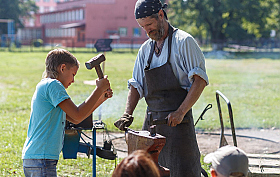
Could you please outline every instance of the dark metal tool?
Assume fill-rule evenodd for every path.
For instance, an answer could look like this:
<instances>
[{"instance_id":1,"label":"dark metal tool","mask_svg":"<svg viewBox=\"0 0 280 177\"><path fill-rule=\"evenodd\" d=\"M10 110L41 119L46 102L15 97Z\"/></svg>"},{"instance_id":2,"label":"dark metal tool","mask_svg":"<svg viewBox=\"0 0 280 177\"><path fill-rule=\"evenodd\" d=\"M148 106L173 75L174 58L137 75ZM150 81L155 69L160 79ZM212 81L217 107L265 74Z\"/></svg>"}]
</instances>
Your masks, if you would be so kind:
<instances>
[{"instance_id":1,"label":"dark metal tool","mask_svg":"<svg viewBox=\"0 0 280 177\"><path fill-rule=\"evenodd\" d=\"M159 120L156 119L152 121L152 125L163 125L168 123L168 119L166 117L165 119ZM187 119L182 119L184 120L180 123L187 123L190 121Z\"/></svg>"},{"instance_id":2,"label":"dark metal tool","mask_svg":"<svg viewBox=\"0 0 280 177\"><path fill-rule=\"evenodd\" d=\"M163 125L168 123L168 118L163 119L159 120L155 119L153 120L151 116L151 112L148 112L148 117L147 117L149 121L148 123L150 126L155 125ZM203 116L206 112L208 110L212 108L212 104L208 104L203 111L197 120L194 125L196 125L197 124L199 120L204 120L203 117ZM186 119L182 119L184 120L180 123L189 123L190 120Z\"/></svg>"},{"instance_id":3,"label":"dark metal tool","mask_svg":"<svg viewBox=\"0 0 280 177\"><path fill-rule=\"evenodd\" d=\"M139 133L139 132L134 130L127 127L124 128L125 132L126 132L130 131L135 133Z\"/></svg>"},{"instance_id":4,"label":"dark metal tool","mask_svg":"<svg viewBox=\"0 0 280 177\"><path fill-rule=\"evenodd\" d=\"M148 121L148 125L152 126L153 125L161 125L168 124L168 118L162 119L161 120L155 119L153 121L151 114L152 116L151 112L148 112L147 115L148 117L146 118L150 121ZM184 119L181 123L187 123L190 121L188 119Z\"/></svg>"},{"instance_id":5,"label":"dark metal tool","mask_svg":"<svg viewBox=\"0 0 280 177\"><path fill-rule=\"evenodd\" d=\"M197 124L199 120L204 120L203 117L203 116L206 112L208 110L212 108L212 104L208 104L203 111L197 120L194 125L196 126L196 124Z\"/></svg>"},{"instance_id":6,"label":"dark metal tool","mask_svg":"<svg viewBox=\"0 0 280 177\"><path fill-rule=\"evenodd\" d=\"M104 78L103 72L102 71L100 65L104 60L105 62L105 56L102 54L100 54L92 58L88 61L85 64L86 68L90 70L93 68L95 68L96 71L99 78L100 79Z\"/></svg>"}]
</instances>

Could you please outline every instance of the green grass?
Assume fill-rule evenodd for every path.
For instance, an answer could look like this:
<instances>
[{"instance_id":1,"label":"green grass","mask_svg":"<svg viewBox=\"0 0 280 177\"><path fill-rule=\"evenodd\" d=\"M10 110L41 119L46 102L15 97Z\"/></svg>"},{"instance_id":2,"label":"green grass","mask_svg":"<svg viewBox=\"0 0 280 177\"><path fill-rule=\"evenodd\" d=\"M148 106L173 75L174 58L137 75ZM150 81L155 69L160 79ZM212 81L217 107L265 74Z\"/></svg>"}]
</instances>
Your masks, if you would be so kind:
<instances>
[{"instance_id":1,"label":"green grass","mask_svg":"<svg viewBox=\"0 0 280 177\"><path fill-rule=\"evenodd\" d=\"M204 120L199 122L196 128L206 130L219 129L219 121L215 95L216 90L220 90L231 102L233 110L234 122L236 128L280 128L279 109L279 105L280 97L279 93L280 73L280 61L277 56L248 54L244 55L240 54L236 55L231 54L226 56L227 59L216 59L210 57L206 59L206 65L210 83L205 89L202 95L193 108L195 122L207 103L212 103L213 107L204 116ZM23 176L21 153L22 147L24 143L28 126L30 110L30 101L36 85L40 81L44 68L44 62L47 52L20 52L0 52L1 61L0 66L0 129L2 130L0 138L0 176ZM111 131L119 131L113 126L113 122L119 118L124 111L127 93L127 80L131 78L133 67L135 61L136 53L106 52L105 73L109 77L114 94L113 98L105 102L102 107L94 112L94 119L98 119L100 111L102 120L107 124L107 128ZM97 55L97 53L83 53L75 52L74 54L80 62L81 66L75 79L75 83L67 90L69 94L75 103L79 104L84 101L94 88L93 86L83 84L84 81L97 78L95 71L86 69L84 63L92 57ZM58 166L58 176L91 176L92 164L92 160L85 158L79 158L75 160L64 160L61 156ZM98 176L110 176L115 165L115 162L97 158L97 168ZM143 121L146 107L144 100L142 98L134 114L135 120L131 126L132 129L140 129ZM221 100L224 119L225 117L225 126L229 127L227 108L223 100ZM122 160L118 159L117 163Z\"/></svg>"}]
</instances>

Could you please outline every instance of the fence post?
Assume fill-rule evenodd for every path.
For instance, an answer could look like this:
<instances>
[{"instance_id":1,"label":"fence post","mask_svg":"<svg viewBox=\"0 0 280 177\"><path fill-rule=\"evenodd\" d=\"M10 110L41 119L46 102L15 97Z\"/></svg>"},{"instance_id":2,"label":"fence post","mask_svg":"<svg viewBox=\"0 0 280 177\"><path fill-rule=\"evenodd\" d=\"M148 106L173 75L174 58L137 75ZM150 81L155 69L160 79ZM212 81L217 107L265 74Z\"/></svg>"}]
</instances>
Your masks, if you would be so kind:
<instances>
[{"instance_id":1,"label":"fence post","mask_svg":"<svg viewBox=\"0 0 280 177\"><path fill-rule=\"evenodd\" d=\"M94 49L94 39L92 39L92 52L95 52L93 51Z\"/></svg>"},{"instance_id":2,"label":"fence post","mask_svg":"<svg viewBox=\"0 0 280 177\"><path fill-rule=\"evenodd\" d=\"M74 39L72 37L71 41L72 39L72 52L74 52Z\"/></svg>"},{"instance_id":3,"label":"fence post","mask_svg":"<svg viewBox=\"0 0 280 177\"><path fill-rule=\"evenodd\" d=\"M30 51L33 52L33 42L32 44L33 39L31 39L30 44Z\"/></svg>"},{"instance_id":4,"label":"fence post","mask_svg":"<svg viewBox=\"0 0 280 177\"><path fill-rule=\"evenodd\" d=\"M131 53L133 53L133 45L134 41L132 37L131 42Z\"/></svg>"}]
</instances>

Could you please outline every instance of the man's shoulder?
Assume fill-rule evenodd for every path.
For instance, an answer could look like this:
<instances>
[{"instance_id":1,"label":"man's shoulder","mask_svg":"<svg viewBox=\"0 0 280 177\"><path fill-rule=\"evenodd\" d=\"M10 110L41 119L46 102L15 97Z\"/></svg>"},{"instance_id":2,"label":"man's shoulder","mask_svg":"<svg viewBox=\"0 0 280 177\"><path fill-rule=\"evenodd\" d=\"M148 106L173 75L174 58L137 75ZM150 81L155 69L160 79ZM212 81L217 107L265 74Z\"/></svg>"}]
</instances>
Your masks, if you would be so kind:
<instances>
[{"instance_id":1,"label":"man's shoulder","mask_svg":"<svg viewBox=\"0 0 280 177\"><path fill-rule=\"evenodd\" d=\"M148 38L150 39L148 39L141 45L144 46L149 46L152 41L152 39Z\"/></svg>"},{"instance_id":2,"label":"man's shoulder","mask_svg":"<svg viewBox=\"0 0 280 177\"><path fill-rule=\"evenodd\" d=\"M140 50L143 51L144 50L145 52L146 49L150 49L151 45L152 39L148 38L150 39L148 39L141 45Z\"/></svg>"},{"instance_id":3,"label":"man's shoulder","mask_svg":"<svg viewBox=\"0 0 280 177\"><path fill-rule=\"evenodd\" d=\"M175 36L176 38L180 40L185 40L189 38L193 38L191 34L187 33L187 32L180 29L178 29L177 31L176 29Z\"/></svg>"}]
</instances>

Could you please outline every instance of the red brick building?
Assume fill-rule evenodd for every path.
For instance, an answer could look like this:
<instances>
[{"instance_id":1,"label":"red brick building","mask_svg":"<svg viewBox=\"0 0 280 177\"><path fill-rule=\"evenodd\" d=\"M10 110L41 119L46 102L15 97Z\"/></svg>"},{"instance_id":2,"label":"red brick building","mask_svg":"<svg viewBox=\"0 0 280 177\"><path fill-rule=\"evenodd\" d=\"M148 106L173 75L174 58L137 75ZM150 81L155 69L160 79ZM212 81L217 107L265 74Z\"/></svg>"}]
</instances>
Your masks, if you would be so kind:
<instances>
[{"instance_id":1,"label":"red brick building","mask_svg":"<svg viewBox=\"0 0 280 177\"><path fill-rule=\"evenodd\" d=\"M116 47L125 47L125 45L136 44L140 44L147 39L146 33L139 26L134 17L134 6L137 0L73 0L75 1L59 2L51 11L35 14L36 18L35 19L34 27L41 30L41 37L45 44L61 44L62 46L75 47L90 47L98 39L109 38L114 39L112 45Z\"/></svg>"}]
</instances>

